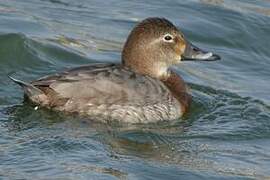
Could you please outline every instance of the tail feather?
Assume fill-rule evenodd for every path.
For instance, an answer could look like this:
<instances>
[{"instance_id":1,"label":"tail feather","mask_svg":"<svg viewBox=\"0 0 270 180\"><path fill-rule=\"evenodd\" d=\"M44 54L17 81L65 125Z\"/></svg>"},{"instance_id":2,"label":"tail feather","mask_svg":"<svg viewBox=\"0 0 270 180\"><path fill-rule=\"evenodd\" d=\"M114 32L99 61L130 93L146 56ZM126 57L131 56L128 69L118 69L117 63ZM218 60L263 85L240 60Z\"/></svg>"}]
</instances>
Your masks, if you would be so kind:
<instances>
[{"instance_id":1,"label":"tail feather","mask_svg":"<svg viewBox=\"0 0 270 180\"><path fill-rule=\"evenodd\" d=\"M31 84L20 80L14 78L9 75L7 76L14 82L22 87L25 93L28 97L34 96L42 94L44 94L44 92L43 92L39 89Z\"/></svg>"}]
</instances>

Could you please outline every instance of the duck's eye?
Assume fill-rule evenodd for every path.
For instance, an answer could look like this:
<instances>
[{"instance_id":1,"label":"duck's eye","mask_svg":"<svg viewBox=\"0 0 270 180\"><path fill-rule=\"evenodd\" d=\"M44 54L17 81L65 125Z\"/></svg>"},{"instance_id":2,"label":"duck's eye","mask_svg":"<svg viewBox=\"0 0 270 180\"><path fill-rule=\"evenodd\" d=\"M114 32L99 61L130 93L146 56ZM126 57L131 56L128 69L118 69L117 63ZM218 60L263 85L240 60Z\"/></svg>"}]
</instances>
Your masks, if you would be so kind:
<instances>
[{"instance_id":1,"label":"duck's eye","mask_svg":"<svg viewBox=\"0 0 270 180\"><path fill-rule=\"evenodd\" d=\"M167 33L164 37L165 42L166 41L170 41L168 42L172 41L173 38L172 35L168 34Z\"/></svg>"}]
</instances>

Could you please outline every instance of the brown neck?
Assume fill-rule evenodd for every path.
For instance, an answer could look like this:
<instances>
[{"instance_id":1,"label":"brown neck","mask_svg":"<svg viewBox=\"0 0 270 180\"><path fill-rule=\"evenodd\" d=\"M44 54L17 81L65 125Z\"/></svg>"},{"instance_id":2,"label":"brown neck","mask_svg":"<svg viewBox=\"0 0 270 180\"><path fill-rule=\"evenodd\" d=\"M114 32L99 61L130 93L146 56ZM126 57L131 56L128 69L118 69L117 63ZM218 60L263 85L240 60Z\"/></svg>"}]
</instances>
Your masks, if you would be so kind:
<instances>
[{"instance_id":1,"label":"brown neck","mask_svg":"<svg viewBox=\"0 0 270 180\"><path fill-rule=\"evenodd\" d=\"M163 76L167 75L168 64L164 61L162 59L158 54L152 53L152 54L148 52L155 52L156 51L150 49L138 47L134 47L131 52L130 48L124 48L124 50L122 54L122 61L123 65L129 68L135 72L144 75L146 75L159 79Z\"/></svg>"},{"instance_id":2,"label":"brown neck","mask_svg":"<svg viewBox=\"0 0 270 180\"><path fill-rule=\"evenodd\" d=\"M191 97L188 93L186 84L185 84L183 79L175 73L176 72L171 71L169 76L168 77L161 80L169 89L172 93L174 97L178 100L181 105L181 110L184 112L182 113L186 112L187 109L191 102Z\"/></svg>"}]
</instances>

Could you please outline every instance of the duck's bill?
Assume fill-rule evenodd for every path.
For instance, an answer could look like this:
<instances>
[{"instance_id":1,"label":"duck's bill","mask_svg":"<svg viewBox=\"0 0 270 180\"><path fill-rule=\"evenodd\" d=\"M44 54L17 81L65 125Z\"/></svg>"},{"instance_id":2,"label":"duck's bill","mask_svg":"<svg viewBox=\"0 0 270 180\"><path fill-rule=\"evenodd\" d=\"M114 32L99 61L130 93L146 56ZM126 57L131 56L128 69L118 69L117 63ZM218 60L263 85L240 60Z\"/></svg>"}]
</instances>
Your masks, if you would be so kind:
<instances>
[{"instance_id":1,"label":"duck's bill","mask_svg":"<svg viewBox=\"0 0 270 180\"><path fill-rule=\"evenodd\" d=\"M200 49L192 44L187 42L185 51L181 58L182 61L213 61L220 60L221 58L220 56L211 52L207 52Z\"/></svg>"}]
</instances>

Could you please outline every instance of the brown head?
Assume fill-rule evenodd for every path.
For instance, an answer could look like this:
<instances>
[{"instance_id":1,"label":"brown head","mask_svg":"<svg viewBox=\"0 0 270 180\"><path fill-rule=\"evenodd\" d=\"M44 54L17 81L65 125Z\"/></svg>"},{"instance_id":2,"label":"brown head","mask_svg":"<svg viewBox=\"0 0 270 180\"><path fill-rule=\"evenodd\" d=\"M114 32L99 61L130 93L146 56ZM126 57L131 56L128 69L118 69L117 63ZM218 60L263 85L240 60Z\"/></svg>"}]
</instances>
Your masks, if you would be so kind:
<instances>
[{"instance_id":1,"label":"brown head","mask_svg":"<svg viewBox=\"0 0 270 180\"><path fill-rule=\"evenodd\" d=\"M169 21L163 18L147 18L138 24L131 32L124 46L122 54L122 61L123 65L129 68L138 73L151 76L152 77L160 79L166 77L168 74L168 68L172 65L179 63L184 60L215 60L220 59L219 56L213 54L208 52L203 51L194 46L186 40L181 32Z\"/></svg>"}]
</instances>

